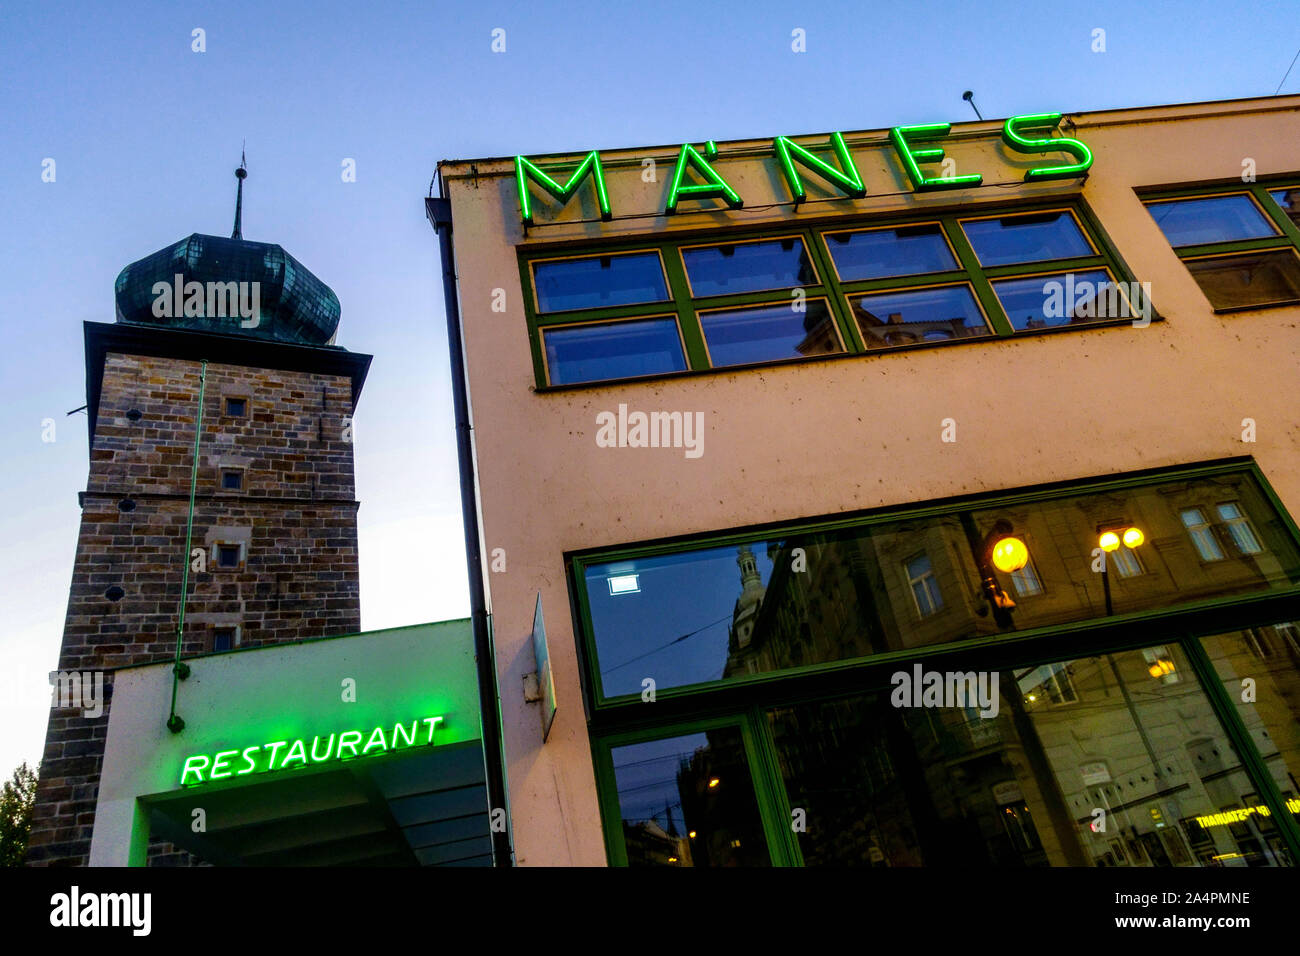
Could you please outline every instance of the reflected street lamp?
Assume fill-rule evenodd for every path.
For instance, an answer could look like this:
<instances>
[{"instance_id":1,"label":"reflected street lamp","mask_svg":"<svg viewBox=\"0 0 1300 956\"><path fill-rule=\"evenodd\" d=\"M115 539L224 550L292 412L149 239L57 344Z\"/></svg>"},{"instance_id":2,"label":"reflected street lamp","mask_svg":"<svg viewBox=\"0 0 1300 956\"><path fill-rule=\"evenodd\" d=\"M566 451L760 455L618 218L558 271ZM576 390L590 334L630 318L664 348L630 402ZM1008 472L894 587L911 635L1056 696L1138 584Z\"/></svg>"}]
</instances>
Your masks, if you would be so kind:
<instances>
[{"instance_id":1,"label":"reflected street lamp","mask_svg":"<svg viewBox=\"0 0 1300 956\"><path fill-rule=\"evenodd\" d=\"M1135 526L1131 526L1121 531L1111 530L1102 531L1098 539L1098 546L1107 555L1117 551L1122 544L1130 550L1134 550L1145 542L1145 534ZM1103 558L1102 569L1103 588L1106 616L1114 615L1109 580L1109 561Z\"/></svg>"},{"instance_id":2,"label":"reflected street lamp","mask_svg":"<svg viewBox=\"0 0 1300 956\"><path fill-rule=\"evenodd\" d=\"M1014 526L1007 519L998 519L988 533L981 538L969 513L963 512L961 518L980 577L980 589L993 613L994 620L1001 629L1015 629L1011 614L1017 605L998 583L994 568L1009 573L1022 569L1028 561L1028 550L1023 541L1013 536Z\"/></svg>"}]
</instances>

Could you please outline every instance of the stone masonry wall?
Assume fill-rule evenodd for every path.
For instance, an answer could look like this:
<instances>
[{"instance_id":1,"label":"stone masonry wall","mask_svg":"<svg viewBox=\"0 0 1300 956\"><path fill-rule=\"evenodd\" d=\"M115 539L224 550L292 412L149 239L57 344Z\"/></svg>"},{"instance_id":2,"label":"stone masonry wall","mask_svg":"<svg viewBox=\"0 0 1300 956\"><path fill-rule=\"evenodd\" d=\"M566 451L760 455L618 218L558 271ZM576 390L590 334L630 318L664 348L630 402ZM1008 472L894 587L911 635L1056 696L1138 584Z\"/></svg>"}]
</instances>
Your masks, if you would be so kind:
<instances>
[{"instance_id":1,"label":"stone masonry wall","mask_svg":"<svg viewBox=\"0 0 1300 956\"><path fill-rule=\"evenodd\" d=\"M204 549L205 570L190 571L183 655L208 653L215 627L239 627L239 647L358 632L360 623L355 487L350 429L351 383L347 377L226 365L208 365L191 547ZM110 698L114 668L169 659L175 654L200 363L111 353L107 356L58 670L103 673L105 696ZM28 862L38 865L83 865L87 862L108 720L107 701L99 718L84 717L80 706L56 707L51 710L29 845ZM166 844L151 845L150 864L192 863L190 856ZM239 548L237 567L217 567L216 545ZM222 471L242 471L241 489L222 489ZM226 398L246 399L244 416L227 415ZM117 601L105 594L114 586L125 592Z\"/></svg>"}]
</instances>

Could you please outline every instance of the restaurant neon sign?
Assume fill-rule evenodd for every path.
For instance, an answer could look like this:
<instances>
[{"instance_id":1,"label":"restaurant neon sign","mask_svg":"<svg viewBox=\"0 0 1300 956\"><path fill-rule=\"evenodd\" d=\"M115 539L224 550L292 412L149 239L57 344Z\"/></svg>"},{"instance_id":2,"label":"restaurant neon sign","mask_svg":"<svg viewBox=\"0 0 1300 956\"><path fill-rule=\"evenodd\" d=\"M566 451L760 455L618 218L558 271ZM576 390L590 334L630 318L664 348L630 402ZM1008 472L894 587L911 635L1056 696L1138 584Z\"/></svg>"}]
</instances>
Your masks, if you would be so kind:
<instances>
[{"instance_id":1,"label":"restaurant neon sign","mask_svg":"<svg viewBox=\"0 0 1300 956\"><path fill-rule=\"evenodd\" d=\"M800 167L814 174L849 198L858 199L867 193L842 133L834 132L826 146L805 147L782 135L775 138L772 146L782 176L796 205L807 200ZM1049 135L1060 126L1061 113L1025 114L1007 119L1001 131L1002 142L1010 151L1027 156L1066 153L1074 162L1032 168L1025 172L1024 181L1029 183L1086 176L1094 160L1090 149L1078 139ZM515 156L515 172L521 220L527 226L534 225L532 184L561 206L566 204L590 178L602 220L610 220L613 214L599 152L594 150L586 154L571 172L558 178L525 156ZM921 166L944 162L945 152L937 143L950 134L951 123L893 127L888 137L914 190L923 191L981 186L983 178L978 172L961 175L932 175ZM732 209L743 209L743 199L711 163L720 151L711 139L702 151L689 142L680 147L663 212L674 215L683 199L721 199ZM818 156L813 149L830 150L834 164ZM688 172L692 174L693 182L686 181Z\"/></svg>"},{"instance_id":2,"label":"restaurant neon sign","mask_svg":"<svg viewBox=\"0 0 1300 956\"><path fill-rule=\"evenodd\" d=\"M229 778L307 766L332 761L338 761L433 745L435 728L445 720L441 715L411 720L408 725L401 723L375 726L370 731L350 730L330 734L327 738L317 735L311 738L301 737L291 740L272 741L243 748L219 751L211 755L195 754L185 759L179 784L184 787Z\"/></svg>"},{"instance_id":3,"label":"restaurant neon sign","mask_svg":"<svg viewBox=\"0 0 1300 956\"><path fill-rule=\"evenodd\" d=\"M1261 805L1243 808L1231 809L1209 815L1197 816L1196 821L1203 830L1218 826L1225 826L1241 823L1253 815L1270 816L1271 812L1267 806ZM1300 799L1293 798L1286 801L1286 808L1293 814L1300 814Z\"/></svg>"}]
</instances>

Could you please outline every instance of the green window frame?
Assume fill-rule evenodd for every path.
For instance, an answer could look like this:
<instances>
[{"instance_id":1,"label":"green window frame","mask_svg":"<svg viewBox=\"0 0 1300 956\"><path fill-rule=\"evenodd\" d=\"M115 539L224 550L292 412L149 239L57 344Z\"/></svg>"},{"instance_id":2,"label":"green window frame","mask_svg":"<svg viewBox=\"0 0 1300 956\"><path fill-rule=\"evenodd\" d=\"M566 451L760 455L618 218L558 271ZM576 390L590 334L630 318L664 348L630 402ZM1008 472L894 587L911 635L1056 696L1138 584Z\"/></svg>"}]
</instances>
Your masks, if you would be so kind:
<instances>
[{"instance_id":1,"label":"green window frame","mask_svg":"<svg viewBox=\"0 0 1300 956\"><path fill-rule=\"evenodd\" d=\"M1300 178L1293 175L1248 183L1237 181L1221 185L1154 190L1138 190L1139 197L1148 210L1163 201L1205 199L1238 195L1247 195L1265 218L1278 232L1276 236L1173 247L1175 254L1184 262L1225 258L1262 252L1287 251L1300 258L1300 229L1270 192L1288 188L1300 188ZM1212 307L1215 314L1223 314L1300 305L1300 297L1267 303Z\"/></svg>"},{"instance_id":2,"label":"green window frame","mask_svg":"<svg viewBox=\"0 0 1300 956\"><path fill-rule=\"evenodd\" d=\"M1202 639L1227 631L1300 620L1300 584L1284 589L1233 595L1109 617L1020 631L1013 630L946 645L934 645L780 672L744 676L725 684L692 685L659 691L652 705L639 699L601 700L595 685L595 643L581 585L585 565L647 552L644 546L566 556L595 777L609 865L628 865L612 751L622 746L680 736L723 726L740 727L763 829L774 866L802 866L803 859L781 770L781 759L766 716L777 708L846 699L870 692L889 693L891 673L918 663L929 670L996 671L1050 665L1061 660L1163 646L1178 648L1239 758L1242 768L1275 821L1292 859L1300 862L1300 820L1293 818L1246 724L1202 644ZM1300 530L1252 458L1140 472L1114 478L1062 483L962 501L960 507L1013 507L1016 503L1084 491L1103 492L1165 480L1247 474L1257 482L1291 539L1300 545ZM662 546L660 553L755 538L753 529ZM881 519L942 511L939 505L879 514ZM781 529L764 529L764 535L779 534Z\"/></svg>"},{"instance_id":3,"label":"green window frame","mask_svg":"<svg viewBox=\"0 0 1300 956\"><path fill-rule=\"evenodd\" d=\"M993 287L996 281L1102 271L1123 290L1135 280L1082 197L1074 196L972 209L967 207L894 216L826 218L807 225L774 224L761 229L696 232L649 242L643 237L628 241L519 250L518 263L538 391L604 386L623 381L635 381L960 344L994 339L1135 324L1132 317L1099 319L1083 323L1015 331ZM546 365L543 335L547 329L565 325L582 325L675 314L688 368L679 372L551 386ZM796 300L796 289L804 301L825 300L843 351L750 364L713 366L699 317L703 313L760 306L789 305ZM588 310L543 313L538 310L534 272L536 264L555 260L658 251L668 286L670 301ZM850 299L862 293L921 291L947 286L969 288L984 316L990 334L868 348L856 321ZM694 297L682 253L693 248L783 239L801 239L815 274L815 283L753 292ZM827 243L826 234L930 224L939 226L958 267L946 271L859 281L841 280ZM1058 211L1068 212L1089 243L1092 254L1070 258L997 266L981 266L962 228L963 221Z\"/></svg>"}]
</instances>

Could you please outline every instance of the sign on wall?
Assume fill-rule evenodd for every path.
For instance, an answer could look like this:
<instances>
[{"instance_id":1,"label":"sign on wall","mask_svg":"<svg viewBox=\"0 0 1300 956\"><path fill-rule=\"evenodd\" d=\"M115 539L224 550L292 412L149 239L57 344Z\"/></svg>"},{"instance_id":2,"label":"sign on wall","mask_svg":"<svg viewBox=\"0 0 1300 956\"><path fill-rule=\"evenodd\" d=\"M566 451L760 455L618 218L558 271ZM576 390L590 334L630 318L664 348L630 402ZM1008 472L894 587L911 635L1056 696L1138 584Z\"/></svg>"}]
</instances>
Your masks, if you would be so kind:
<instances>
[{"instance_id":1,"label":"sign on wall","mask_svg":"<svg viewBox=\"0 0 1300 956\"><path fill-rule=\"evenodd\" d=\"M554 682L549 657L540 592L537 597L532 632L532 640L541 695L543 743L547 739L556 711Z\"/></svg>"},{"instance_id":2,"label":"sign on wall","mask_svg":"<svg viewBox=\"0 0 1300 956\"><path fill-rule=\"evenodd\" d=\"M773 139L773 157L796 205L807 200L802 178L809 172L842 193L844 198L857 199L867 195L862 180L841 132L834 132L825 144L800 145L784 135ZM1062 113L1020 115L1006 120L1001 131L1002 142L1010 151L1028 156L1066 154L1072 162L1058 161L1026 170L1023 181L1029 183L1086 176L1094 160L1090 149L1078 139L1051 135L1060 125ZM526 225L534 225L531 185L535 186L563 207L589 179L603 220L611 220L613 212L599 152L592 150L570 171L548 170L526 157L516 155L515 168L521 220ZM938 175L933 165L944 162L945 152L940 143L952 131L949 123L893 127L888 136L903 171L916 191L970 188L982 185L984 174ZM675 214L683 200L719 199L732 209L744 208L744 199L712 164L719 152L716 142L708 141L702 151L689 142L681 146L667 192L663 214Z\"/></svg>"}]
</instances>

